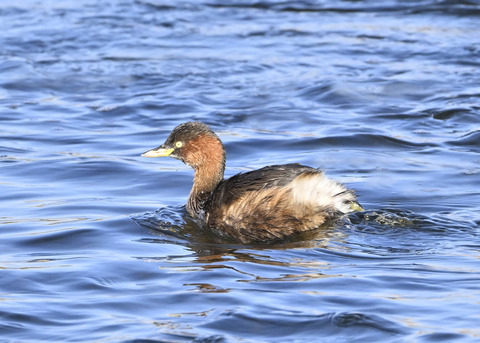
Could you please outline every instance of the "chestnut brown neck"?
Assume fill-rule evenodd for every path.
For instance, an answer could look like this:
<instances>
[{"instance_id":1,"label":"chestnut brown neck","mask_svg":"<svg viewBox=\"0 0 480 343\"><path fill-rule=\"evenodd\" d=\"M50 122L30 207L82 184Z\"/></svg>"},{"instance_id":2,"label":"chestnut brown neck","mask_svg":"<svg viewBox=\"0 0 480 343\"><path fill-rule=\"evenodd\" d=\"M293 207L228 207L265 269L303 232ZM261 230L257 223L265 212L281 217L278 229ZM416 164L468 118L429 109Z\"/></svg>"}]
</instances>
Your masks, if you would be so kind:
<instances>
[{"instance_id":1,"label":"chestnut brown neck","mask_svg":"<svg viewBox=\"0 0 480 343\"><path fill-rule=\"evenodd\" d=\"M187 209L191 215L198 216L202 211L205 201L209 198L211 193L223 179L225 167L225 152L222 142L215 136L203 136L191 142L190 142L186 152L188 157L187 164L191 166L194 170L194 175L193 186L187 204Z\"/></svg>"}]
</instances>

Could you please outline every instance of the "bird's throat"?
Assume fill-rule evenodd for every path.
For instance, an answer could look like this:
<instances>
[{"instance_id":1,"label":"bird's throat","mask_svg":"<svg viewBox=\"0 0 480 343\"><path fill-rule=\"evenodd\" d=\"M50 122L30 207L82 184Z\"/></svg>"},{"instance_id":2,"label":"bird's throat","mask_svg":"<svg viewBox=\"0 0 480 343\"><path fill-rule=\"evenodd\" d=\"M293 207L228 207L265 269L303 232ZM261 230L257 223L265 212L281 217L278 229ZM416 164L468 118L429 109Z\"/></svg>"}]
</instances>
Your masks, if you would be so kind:
<instances>
[{"instance_id":1,"label":"bird's throat","mask_svg":"<svg viewBox=\"0 0 480 343\"><path fill-rule=\"evenodd\" d=\"M187 211L193 216L198 217L203 208L206 201L210 196L212 192L223 179L224 173L224 165L223 161L211 161L210 163L199 166L195 168L193 186L191 190L187 204Z\"/></svg>"}]
</instances>

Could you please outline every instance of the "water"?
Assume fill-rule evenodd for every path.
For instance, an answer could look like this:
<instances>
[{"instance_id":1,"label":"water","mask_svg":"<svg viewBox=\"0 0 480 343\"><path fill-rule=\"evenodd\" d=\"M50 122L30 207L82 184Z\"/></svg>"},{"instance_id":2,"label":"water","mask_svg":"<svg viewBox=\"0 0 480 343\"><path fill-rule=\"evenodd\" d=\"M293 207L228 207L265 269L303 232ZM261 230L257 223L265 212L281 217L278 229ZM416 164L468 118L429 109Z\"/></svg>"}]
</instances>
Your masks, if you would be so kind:
<instances>
[{"instance_id":1,"label":"water","mask_svg":"<svg viewBox=\"0 0 480 343\"><path fill-rule=\"evenodd\" d=\"M480 3L476 1L214 1L18 1L0 3L0 168L0 237L2 244L0 255L0 341L10 342L72 341L81 342L479 342L480 285L480 144ZM184 204L192 182L192 171L175 159L142 159L139 154L161 143L175 125L192 119L209 123L227 145L227 175L276 163L297 162L324 168L327 174L356 190L366 211L343 218L332 227L299 239L274 245L241 246L216 243L185 216Z\"/></svg>"}]
</instances>

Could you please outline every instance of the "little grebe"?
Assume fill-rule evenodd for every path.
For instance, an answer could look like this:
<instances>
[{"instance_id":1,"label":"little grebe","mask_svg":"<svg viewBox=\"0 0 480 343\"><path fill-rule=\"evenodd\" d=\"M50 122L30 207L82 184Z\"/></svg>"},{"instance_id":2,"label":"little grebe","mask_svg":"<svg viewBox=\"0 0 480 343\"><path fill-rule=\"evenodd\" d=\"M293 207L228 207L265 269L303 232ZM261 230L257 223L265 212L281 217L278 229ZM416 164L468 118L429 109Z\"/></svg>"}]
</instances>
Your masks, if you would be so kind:
<instances>
[{"instance_id":1,"label":"little grebe","mask_svg":"<svg viewBox=\"0 0 480 343\"><path fill-rule=\"evenodd\" d=\"M208 126L199 122L187 122L176 127L162 145L146 152L141 156L148 157L170 156L180 160L194 169L194 181L186 206L188 212L194 217L204 221L208 228L217 234L232 238L243 243L273 241L282 239L294 234L314 229L338 215L363 210L359 204L353 191L348 189L343 185L326 177L321 170L298 164L275 165L236 175L225 180L224 175L226 156L222 142Z\"/></svg>"}]
</instances>

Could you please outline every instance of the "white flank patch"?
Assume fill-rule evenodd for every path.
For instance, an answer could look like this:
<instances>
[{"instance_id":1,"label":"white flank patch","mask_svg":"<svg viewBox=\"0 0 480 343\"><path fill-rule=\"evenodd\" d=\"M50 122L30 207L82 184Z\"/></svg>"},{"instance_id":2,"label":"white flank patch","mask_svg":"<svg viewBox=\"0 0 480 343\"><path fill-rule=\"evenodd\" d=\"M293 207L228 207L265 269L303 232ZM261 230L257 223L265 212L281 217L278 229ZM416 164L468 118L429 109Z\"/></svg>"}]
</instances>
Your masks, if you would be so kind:
<instances>
[{"instance_id":1,"label":"white flank patch","mask_svg":"<svg viewBox=\"0 0 480 343\"><path fill-rule=\"evenodd\" d=\"M335 209L343 213L347 213L352 211L349 204L344 202L347 200L354 200L354 197L348 192L338 196L338 194L347 190L347 188L341 184L327 177L322 173L314 174L301 175L292 181L289 186L291 188L294 200L296 202L303 205L324 208L330 208Z\"/></svg>"}]
</instances>

